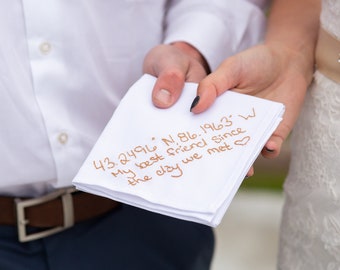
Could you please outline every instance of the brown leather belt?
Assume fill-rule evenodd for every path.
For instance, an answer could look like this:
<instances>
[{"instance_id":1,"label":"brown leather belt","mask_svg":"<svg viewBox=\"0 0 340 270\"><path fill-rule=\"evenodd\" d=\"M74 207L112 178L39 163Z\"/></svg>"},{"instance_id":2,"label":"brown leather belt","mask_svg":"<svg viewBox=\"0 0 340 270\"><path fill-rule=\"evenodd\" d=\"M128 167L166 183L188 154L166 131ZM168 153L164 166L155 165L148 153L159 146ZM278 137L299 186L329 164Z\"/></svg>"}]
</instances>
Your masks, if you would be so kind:
<instances>
[{"instance_id":1,"label":"brown leather belt","mask_svg":"<svg viewBox=\"0 0 340 270\"><path fill-rule=\"evenodd\" d=\"M23 242L38 239L56 233L72 226L76 223L100 216L118 207L119 203L110 199L78 191L74 188L67 188L57 190L42 197L29 199L21 199L10 197L0 197L0 224L5 225L14 225L18 227L19 240ZM45 229L37 233L27 234L26 228L28 226Z\"/></svg>"},{"instance_id":2,"label":"brown leather belt","mask_svg":"<svg viewBox=\"0 0 340 270\"><path fill-rule=\"evenodd\" d=\"M319 33L318 41L316 49L316 65L319 71L329 78L333 80L338 83L340 83L340 40L337 39L322 28L320 28Z\"/></svg>"}]
</instances>

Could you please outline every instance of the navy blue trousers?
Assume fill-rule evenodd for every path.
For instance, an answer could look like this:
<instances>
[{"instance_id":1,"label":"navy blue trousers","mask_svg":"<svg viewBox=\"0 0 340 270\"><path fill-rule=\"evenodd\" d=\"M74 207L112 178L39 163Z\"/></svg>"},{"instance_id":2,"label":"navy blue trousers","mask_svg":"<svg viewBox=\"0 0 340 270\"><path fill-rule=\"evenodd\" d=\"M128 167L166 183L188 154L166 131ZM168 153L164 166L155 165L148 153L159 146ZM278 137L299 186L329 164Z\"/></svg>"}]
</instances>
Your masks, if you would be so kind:
<instances>
[{"instance_id":1,"label":"navy blue trousers","mask_svg":"<svg viewBox=\"0 0 340 270\"><path fill-rule=\"evenodd\" d=\"M131 206L123 205L122 207L102 217L79 223L73 227L57 234L41 239L24 243L17 242L17 229L13 226L0 226L0 270L7 270L112 270L204 270L209 269L212 258L214 245L214 236L211 228L196 223L179 220L139 209Z\"/></svg>"}]
</instances>

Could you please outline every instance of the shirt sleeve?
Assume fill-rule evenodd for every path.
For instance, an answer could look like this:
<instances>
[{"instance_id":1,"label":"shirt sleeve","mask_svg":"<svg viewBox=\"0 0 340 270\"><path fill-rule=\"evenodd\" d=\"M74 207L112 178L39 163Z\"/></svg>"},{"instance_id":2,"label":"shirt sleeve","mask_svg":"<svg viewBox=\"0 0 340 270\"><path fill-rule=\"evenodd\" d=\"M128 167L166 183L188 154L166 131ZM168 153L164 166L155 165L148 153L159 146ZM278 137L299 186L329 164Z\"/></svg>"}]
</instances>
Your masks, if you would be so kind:
<instances>
[{"instance_id":1,"label":"shirt sleeve","mask_svg":"<svg viewBox=\"0 0 340 270\"><path fill-rule=\"evenodd\" d=\"M237 0L233 1L229 0L184 0L182 1L179 0L175 1L170 1L165 20L165 34L164 43L167 44L178 41L183 41L190 44L200 51L207 61L211 70L215 70L220 63L226 58L259 42L263 39L266 21L265 11L266 7L265 0Z\"/></svg>"}]
</instances>

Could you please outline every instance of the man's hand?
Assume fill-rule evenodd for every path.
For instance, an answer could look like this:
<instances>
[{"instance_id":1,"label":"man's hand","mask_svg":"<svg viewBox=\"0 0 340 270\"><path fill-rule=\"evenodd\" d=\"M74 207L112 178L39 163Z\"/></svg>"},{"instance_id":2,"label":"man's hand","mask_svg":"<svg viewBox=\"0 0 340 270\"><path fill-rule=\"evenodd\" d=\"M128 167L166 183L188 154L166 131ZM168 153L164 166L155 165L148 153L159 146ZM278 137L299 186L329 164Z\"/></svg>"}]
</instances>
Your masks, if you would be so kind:
<instances>
[{"instance_id":1,"label":"man's hand","mask_svg":"<svg viewBox=\"0 0 340 270\"><path fill-rule=\"evenodd\" d=\"M150 74L158 78L153 90L152 98L154 105L160 108L167 108L171 106L179 99L185 82L187 81L194 82L198 82L204 78L209 71L208 65L203 57L195 48L188 44L183 42L178 42L168 45L159 45L152 49L147 55L144 61L143 72Z\"/></svg>"}]
</instances>

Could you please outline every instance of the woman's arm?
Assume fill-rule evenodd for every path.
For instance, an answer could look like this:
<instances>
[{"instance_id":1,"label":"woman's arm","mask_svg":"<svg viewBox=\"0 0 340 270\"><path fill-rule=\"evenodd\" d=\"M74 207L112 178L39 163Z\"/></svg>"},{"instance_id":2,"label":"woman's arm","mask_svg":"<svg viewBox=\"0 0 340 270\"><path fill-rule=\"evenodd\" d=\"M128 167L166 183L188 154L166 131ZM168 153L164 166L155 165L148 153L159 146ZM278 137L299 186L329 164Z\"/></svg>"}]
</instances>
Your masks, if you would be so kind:
<instances>
[{"instance_id":1,"label":"woman's arm","mask_svg":"<svg viewBox=\"0 0 340 270\"><path fill-rule=\"evenodd\" d=\"M217 70L201 81L197 92L196 105L191 108L192 113L201 113L211 105L217 97L229 89L284 103L287 108L282 122L267 143L262 153L265 157L274 157L278 156L281 146L293 127L303 102L306 90L311 81L314 68L314 54L319 24L320 0L275 0L271 6L267 32L263 44L251 48L225 60Z\"/></svg>"}]
</instances>

